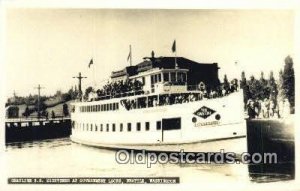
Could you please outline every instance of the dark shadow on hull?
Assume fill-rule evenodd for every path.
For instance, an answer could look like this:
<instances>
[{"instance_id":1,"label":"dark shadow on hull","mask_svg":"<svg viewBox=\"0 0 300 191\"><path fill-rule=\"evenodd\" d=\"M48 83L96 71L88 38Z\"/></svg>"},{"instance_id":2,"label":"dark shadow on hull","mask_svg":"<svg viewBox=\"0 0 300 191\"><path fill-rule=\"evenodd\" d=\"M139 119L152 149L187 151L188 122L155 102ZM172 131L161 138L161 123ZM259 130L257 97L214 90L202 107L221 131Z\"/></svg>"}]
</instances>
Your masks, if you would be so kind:
<instances>
[{"instance_id":1,"label":"dark shadow on hull","mask_svg":"<svg viewBox=\"0 0 300 191\"><path fill-rule=\"evenodd\" d=\"M248 151L250 154L259 153L263 155L265 153L277 153L277 163L267 164L262 163L258 164L254 164L252 163L248 165L249 173L251 180L257 182L269 182L286 180L290 180L295 178L295 155L294 132L294 123L285 123L283 120L270 119L266 120L247 120L247 133Z\"/></svg>"}]
</instances>

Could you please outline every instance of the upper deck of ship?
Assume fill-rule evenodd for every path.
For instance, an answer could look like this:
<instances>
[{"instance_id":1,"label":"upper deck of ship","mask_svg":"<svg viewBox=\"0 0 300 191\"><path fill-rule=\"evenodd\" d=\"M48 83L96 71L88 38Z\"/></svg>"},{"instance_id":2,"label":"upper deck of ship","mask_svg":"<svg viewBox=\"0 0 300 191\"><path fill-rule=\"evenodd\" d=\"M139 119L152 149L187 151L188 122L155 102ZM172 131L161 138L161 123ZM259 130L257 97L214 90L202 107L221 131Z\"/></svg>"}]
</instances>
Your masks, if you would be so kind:
<instances>
[{"instance_id":1,"label":"upper deck of ship","mask_svg":"<svg viewBox=\"0 0 300 191\"><path fill-rule=\"evenodd\" d=\"M76 102L76 110L82 112L105 111L111 111L118 110L121 106L128 110L135 109L167 105L197 101L204 99L210 99L222 97L238 90L238 81L234 79L234 83L226 87L219 82L218 75L218 67L216 63L208 64L202 64L180 57L163 57L153 58L144 58L144 62L137 65L127 67L123 70L115 72L112 72L111 81L104 86L104 87L89 95L89 99L87 99L83 102Z\"/></svg>"},{"instance_id":2,"label":"upper deck of ship","mask_svg":"<svg viewBox=\"0 0 300 191\"><path fill-rule=\"evenodd\" d=\"M109 100L115 98L134 96L146 95L150 96L154 95L165 94L192 93L199 91L204 90L204 86L209 89L214 89L220 85L218 77L218 67L217 63L200 63L181 57L155 57L153 53L151 57L145 57L142 62L134 66L128 66L121 70L112 72L110 83L106 84L102 89L97 90L97 92L91 93L87 101Z\"/></svg>"},{"instance_id":3,"label":"upper deck of ship","mask_svg":"<svg viewBox=\"0 0 300 191\"><path fill-rule=\"evenodd\" d=\"M193 84L199 84L201 81L212 86L219 85L218 72L219 67L217 63L201 63L182 57L155 57L153 52L152 57L144 57L142 62L136 65L132 66L128 66L121 70L115 71L112 72L111 77L112 83L121 80L127 80L135 76L140 75L147 71L150 71L154 69L188 69L186 83L190 85Z\"/></svg>"}]
</instances>

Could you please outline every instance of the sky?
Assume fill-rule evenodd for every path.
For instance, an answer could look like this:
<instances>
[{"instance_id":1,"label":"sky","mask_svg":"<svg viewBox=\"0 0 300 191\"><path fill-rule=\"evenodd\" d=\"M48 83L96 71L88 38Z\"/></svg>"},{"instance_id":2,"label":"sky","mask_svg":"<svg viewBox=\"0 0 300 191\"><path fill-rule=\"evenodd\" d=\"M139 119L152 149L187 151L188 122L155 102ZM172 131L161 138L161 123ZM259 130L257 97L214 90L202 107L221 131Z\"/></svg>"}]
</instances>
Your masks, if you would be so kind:
<instances>
[{"instance_id":1,"label":"sky","mask_svg":"<svg viewBox=\"0 0 300 191\"><path fill-rule=\"evenodd\" d=\"M11 97L14 91L19 95L24 96L37 93L36 87L39 83L43 87L41 95L53 95L57 90L66 91L79 82L72 78L80 72L88 78L83 81L83 89L92 84L100 87L110 76L112 71L122 69L130 64L127 60L130 44L132 48L133 65L143 62L143 57L150 56L153 49L156 56L174 56L171 50L172 44L175 38L177 45L177 55L202 63L218 62L220 68L218 77L222 80L225 73L229 79L240 76L240 72L244 70L247 76L253 75L259 77L261 70L265 73L266 78L272 69L276 76L278 72L284 66L284 58L288 55L294 56L294 12L287 10L183 10L103 9L25 9L11 8L7 10L5 31L6 35L5 50L6 96ZM89 63L92 58L95 64L88 68Z\"/></svg>"}]
</instances>

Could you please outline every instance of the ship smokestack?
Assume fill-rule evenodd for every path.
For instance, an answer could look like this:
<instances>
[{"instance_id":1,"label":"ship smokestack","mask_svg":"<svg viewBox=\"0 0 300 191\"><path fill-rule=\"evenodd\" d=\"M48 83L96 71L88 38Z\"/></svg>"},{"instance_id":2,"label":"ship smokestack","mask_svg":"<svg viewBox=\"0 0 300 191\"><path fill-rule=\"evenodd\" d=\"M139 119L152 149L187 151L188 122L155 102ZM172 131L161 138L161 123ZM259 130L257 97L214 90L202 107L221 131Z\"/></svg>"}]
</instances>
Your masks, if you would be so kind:
<instances>
[{"instance_id":1,"label":"ship smokestack","mask_svg":"<svg viewBox=\"0 0 300 191\"><path fill-rule=\"evenodd\" d=\"M152 49L151 56L153 60L155 56L155 54L153 50Z\"/></svg>"}]
</instances>

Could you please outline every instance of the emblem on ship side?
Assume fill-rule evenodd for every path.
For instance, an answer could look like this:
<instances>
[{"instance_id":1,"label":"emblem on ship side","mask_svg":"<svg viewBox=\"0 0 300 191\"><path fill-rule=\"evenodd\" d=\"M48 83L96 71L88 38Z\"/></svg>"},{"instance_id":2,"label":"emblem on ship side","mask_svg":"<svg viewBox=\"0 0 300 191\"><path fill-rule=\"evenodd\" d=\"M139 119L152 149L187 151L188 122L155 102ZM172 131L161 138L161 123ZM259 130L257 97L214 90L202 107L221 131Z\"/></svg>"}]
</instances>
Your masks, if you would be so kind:
<instances>
[{"instance_id":1,"label":"emblem on ship side","mask_svg":"<svg viewBox=\"0 0 300 191\"><path fill-rule=\"evenodd\" d=\"M200 117L205 119L210 116L214 113L217 112L212 109L205 106L203 106L195 112L193 113L196 115Z\"/></svg>"}]
</instances>

